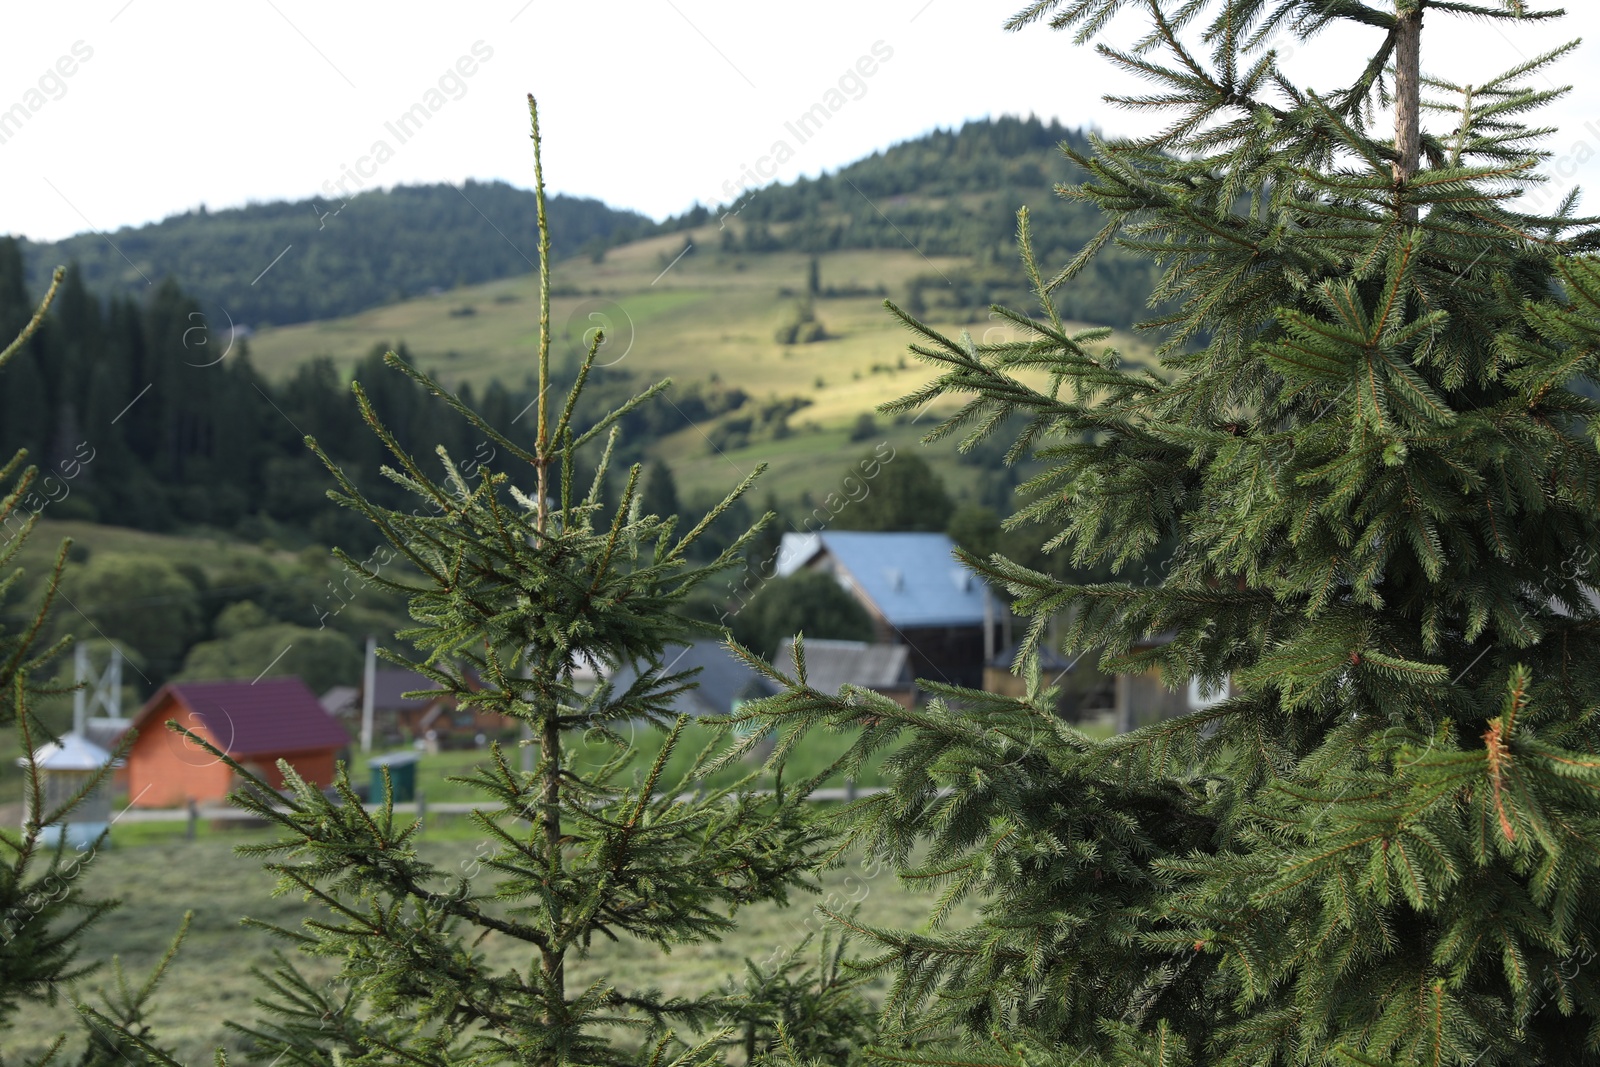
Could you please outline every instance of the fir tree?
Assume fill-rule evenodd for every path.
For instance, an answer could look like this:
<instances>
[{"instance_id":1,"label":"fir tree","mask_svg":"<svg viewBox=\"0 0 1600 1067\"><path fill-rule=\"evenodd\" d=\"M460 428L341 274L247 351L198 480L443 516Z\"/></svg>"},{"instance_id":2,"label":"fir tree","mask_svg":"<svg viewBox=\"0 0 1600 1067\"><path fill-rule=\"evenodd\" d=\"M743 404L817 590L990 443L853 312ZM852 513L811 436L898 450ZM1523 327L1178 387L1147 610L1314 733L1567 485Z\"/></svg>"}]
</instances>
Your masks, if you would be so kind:
<instances>
[{"instance_id":1,"label":"fir tree","mask_svg":"<svg viewBox=\"0 0 1600 1067\"><path fill-rule=\"evenodd\" d=\"M498 747L466 781L484 796L471 818L485 842L467 871L435 865L417 851L417 823L384 804L367 812L341 771L332 797L290 775L291 794L283 799L253 778L239 801L285 831L280 841L240 851L266 858L285 891L300 893L326 910L299 930L277 930L303 953L336 959L339 975L330 985L307 980L286 955L264 979L264 1021L241 1029L265 1060L285 1064L698 1064L746 1042L750 999L743 991L671 996L630 984L626 973L575 982L574 966L623 938L667 949L727 934L738 909L806 887L823 839L804 803L809 784L762 793L748 779L729 789L706 786L707 749L685 774L666 774L687 723L672 713L673 698L694 683L690 672L673 670L674 642L721 630L676 615L672 608L715 572L737 564L752 534L738 538L707 566L691 565L689 548L748 489L748 479L688 529L640 508L641 468L629 470L616 512L607 514L603 489L619 420L666 388L658 383L579 433L572 416L604 337L596 334L567 396L550 398L550 236L546 223L537 111L530 96L541 259L536 443L522 448L437 383L391 353L386 362L444 400L495 447L497 459L468 478L441 447L442 479L402 448L359 382L354 389L363 416L393 457L388 476L414 498L407 508L380 507L310 440L340 485L333 497L373 522L413 578L392 569L372 580L408 597L415 625L397 635L418 650L417 663L385 653L436 681L464 707L508 715L527 725L537 759L530 772ZM573 673L583 665L612 671L627 664L641 667L629 687L582 690ZM666 735L656 758L642 762L618 727L647 722ZM526 952L526 969L491 968L478 945L488 937ZM605 442L584 491L586 445ZM837 1009L856 1018L860 1004Z\"/></svg>"},{"instance_id":2,"label":"fir tree","mask_svg":"<svg viewBox=\"0 0 1600 1067\"><path fill-rule=\"evenodd\" d=\"M645 513L667 518L678 515L681 509L674 477L670 467L660 460L654 460L646 470L641 493L641 508Z\"/></svg>"},{"instance_id":3,"label":"fir tree","mask_svg":"<svg viewBox=\"0 0 1600 1067\"><path fill-rule=\"evenodd\" d=\"M1539 78L1570 46L1465 86L1423 76L1423 16L1478 19L1486 53L1500 52L1499 23L1549 17L1512 2L1268 0L1039 0L1011 24L1047 19L1086 42L1127 25L1118 12L1141 11L1148 31L1129 48L1100 44L1102 54L1155 87L1119 103L1168 116L1160 134L1067 152L1085 179L1064 194L1101 210L1105 228L1058 274L1040 272L1024 210L1017 236L1039 311L998 309L1020 338L992 345L944 336L896 309L938 378L885 411L908 411L943 397L963 402L930 436L964 433L969 448L1016 414L1028 420L1010 455L1043 462L1009 527L1037 529L1078 568L1117 567L1114 581L1073 585L998 557L967 560L1035 622L1016 664L1030 684L1022 701L926 685L940 699L913 713L863 691L830 698L791 678L789 691L750 712L783 729L778 759L814 724L860 727L854 759L899 738L893 791L857 802L843 818L851 836L900 864L903 877L943 888L933 919L968 895L982 903L971 928L870 932L895 983L887 1018L901 1033L888 1062L1079 1064L1583 1064L1600 1056L1600 612L1595 605L1600 535L1600 267L1596 219L1575 217L1575 194L1545 215L1518 204L1546 180L1531 111L1559 95ZM1169 685L1232 683L1227 700L1190 715L1099 742L1053 718L1035 653L1050 617L1065 614L1068 655L1100 650L1105 670L1160 669ZM1098 255L1113 246L1161 265L1154 366L1126 363L1101 330L1072 332L1058 311ZM1370 59L1348 85L1303 89L1280 70L1274 36L1305 43L1331 29L1371 40ZM1155 580L1142 576L1142 560L1164 540L1178 547ZM946 1026L968 1047L953 1053L932 1048ZM1134 654L1134 642L1165 633L1171 642Z\"/></svg>"}]
</instances>

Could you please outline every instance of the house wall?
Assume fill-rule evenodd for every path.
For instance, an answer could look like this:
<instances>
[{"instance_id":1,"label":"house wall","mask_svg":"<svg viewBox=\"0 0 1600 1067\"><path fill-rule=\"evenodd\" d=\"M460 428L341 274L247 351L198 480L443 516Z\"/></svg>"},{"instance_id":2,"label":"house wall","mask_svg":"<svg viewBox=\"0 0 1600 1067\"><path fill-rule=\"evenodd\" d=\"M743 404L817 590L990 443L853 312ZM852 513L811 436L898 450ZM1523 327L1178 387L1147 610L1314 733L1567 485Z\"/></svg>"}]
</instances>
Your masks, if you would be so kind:
<instances>
[{"instance_id":1,"label":"house wall","mask_svg":"<svg viewBox=\"0 0 1600 1067\"><path fill-rule=\"evenodd\" d=\"M142 808L179 807L191 799L200 804L222 803L238 783L231 767L188 739L168 729L164 724L170 718L218 745L227 740L225 725L214 732L181 702L170 697L141 720L141 731L126 760L130 805ZM283 786L283 776L276 763L285 758L305 779L321 787L333 783L336 753L330 749L275 753L239 761L277 789Z\"/></svg>"},{"instance_id":2,"label":"house wall","mask_svg":"<svg viewBox=\"0 0 1600 1067\"><path fill-rule=\"evenodd\" d=\"M926 679L981 690L984 682L985 643L982 626L898 629L889 622L849 573L831 554L824 552L808 567L847 580L846 589L866 610L872 622L874 643L909 646L909 664L913 679Z\"/></svg>"},{"instance_id":3,"label":"house wall","mask_svg":"<svg viewBox=\"0 0 1600 1067\"><path fill-rule=\"evenodd\" d=\"M168 729L165 724L170 718L214 743L215 739L189 708L169 696L141 720L140 732L127 757L127 774L130 805L143 808L176 807L192 798L200 804L221 801L228 792L232 777L232 770L210 753L187 738Z\"/></svg>"},{"instance_id":4,"label":"house wall","mask_svg":"<svg viewBox=\"0 0 1600 1067\"><path fill-rule=\"evenodd\" d=\"M1158 669L1152 669L1143 673L1124 676L1131 724L1136 727L1148 726L1163 720L1188 714L1192 710L1189 704L1187 688L1174 691L1167 688Z\"/></svg>"},{"instance_id":5,"label":"house wall","mask_svg":"<svg viewBox=\"0 0 1600 1067\"><path fill-rule=\"evenodd\" d=\"M334 779L336 756L332 750L323 749L297 752L274 753L239 761L242 765L264 780L274 789L282 789L284 785L284 776L278 765L279 760L287 761L303 779L317 786L331 785Z\"/></svg>"},{"instance_id":6,"label":"house wall","mask_svg":"<svg viewBox=\"0 0 1600 1067\"><path fill-rule=\"evenodd\" d=\"M890 642L909 646L910 667L914 678L946 683L976 689L982 689L985 646L983 629L981 625L966 627L938 627L892 631Z\"/></svg>"}]
</instances>

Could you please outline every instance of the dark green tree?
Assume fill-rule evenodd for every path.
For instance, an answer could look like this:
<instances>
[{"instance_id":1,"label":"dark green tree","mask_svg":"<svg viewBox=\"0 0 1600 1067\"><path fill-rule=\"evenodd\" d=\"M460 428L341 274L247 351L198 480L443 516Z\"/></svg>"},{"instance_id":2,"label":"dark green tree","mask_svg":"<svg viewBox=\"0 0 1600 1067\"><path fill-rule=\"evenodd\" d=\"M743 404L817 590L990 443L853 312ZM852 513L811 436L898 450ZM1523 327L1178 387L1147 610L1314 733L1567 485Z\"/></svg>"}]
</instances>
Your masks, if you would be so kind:
<instances>
[{"instance_id":1,"label":"dark green tree","mask_svg":"<svg viewBox=\"0 0 1600 1067\"><path fill-rule=\"evenodd\" d=\"M850 430L849 439L853 443L871 439L879 434L879 428L876 420L871 413L863 412L857 417Z\"/></svg>"},{"instance_id":2,"label":"dark green tree","mask_svg":"<svg viewBox=\"0 0 1600 1067\"><path fill-rule=\"evenodd\" d=\"M1066 582L999 557L968 559L1035 621L1066 613L1068 653L1103 648L1106 669L1160 669L1168 684L1230 685L1220 704L1104 742L1054 721L1033 654L1020 655L1030 694L1016 701L928 685L938 700L912 713L862 692L831 700L803 684L750 713L783 730L776 759L812 724L860 727L855 759L899 738L893 792L861 801L840 818L853 837L943 891L934 919L968 895L982 902L971 927L872 934L895 984L887 1016L902 1034L887 1063L1578 1065L1600 1057L1600 686L1600 455L1600 275L1598 219L1574 216L1575 194L1544 215L1517 201L1546 181L1530 112L1559 95L1540 74L1565 48L1463 86L1422 76L1423 18L1474 17L1484 55L1502 52L1501 29L1536 15L1514 2L1266 0L1039 0L1012 24L1048 19L1090 41L1144 19L1137 41L1100 52L1153 87L1125 104L1167 116L1160 133L1068 153L1088 177L1065 194L1102 211L1105 228L1058 274L1040 272L1025 211L1018 238L1039 311L997 309L1023 336L1002 345L946 337L898 311L937 378L886 410L909 411L944 396L964 403L930 434L978 441L1015 413L1027 421L1010 454L1043 462L1010 526L1043 523L1048 545L1080 567L1108 564L1120 572L1104 583ZM1109 246L1161 265L1158 360L1131 366L1095 331L1069 332L1059 305ZM1281 69L1275 38L1303 47L1330 32L1369 45L1351 82L1302 88ZM1154 577L1137 572L1165 539L1178 547ZM954 1028L962 1050L931 1047L940 1027ZM1134 655L1133 644L1165 633L1171 640Z\"/></svg>"},{"instance_id":3,"label":"dark green tree","mask_svg":"<svg viewBox=\"0 0 1600 1067\"><path fill-rule=\"evenodd\" d=\"M469 478L441 447L442 478L434 477L398 442L362 384L354 387L361 413L391 455L390 477L413 497L401 507L385 507L364 494L314 440L310 442L340 485L335 498L374 523L411 574L381 573L374 581L408 597L413 626L398 635L417 650L416 662L387 654L441 684L464 707L506 714L527 725L536 759L530 772L499 748L465 779L484 799L470 819L485 839L476 870L438 867L416 848L416 822L391 808L367 812L342 773L333 796L293 779L286 803L257 780L238 799L284 831L278 841L241 850L265 858L286 891L306 894L327 910L297 931L279 931L304 953L336 960L338 979L329 986L307 980L288 959L266 979L268 1018L244 1030L264 1059L299 1064L699 1064L740 1043L738 1000L716 990L673 997L631 984L626 973L578 981L571 971L624 938L663 949L720 938L740 909L806 887L823 841L805 804L810 782L774 793L757 791L750 779L728 788L702 788L712 751L702 752L685 778L664 773L687 723L668 709L693 676L670 670L670 643L718 630L673 612L693 588L741 559L749 531L704 567L688 562L689 547L747 490L749 479L692 526L641 511L639 465L629 470L614 510L601 497L619 420L667 386L658 383L580 432L572 416L604 337L595 336L566 398L550 390L550 234L546 223L537 111L530 96L541 259L539 386L535 442L526 449L395 354L387 363L448 404L498 451ZM579 667L638 667L635 683L583 691L573 676ZM666 734L658 757L641 764L619 725L647 722ZM476 946L489 934L526 950L527 968L493 969ZM592 758L597 743L615 750L602 766ZM592 464L587 446L604 442Z\"/></svg>"},{"instance_id":4,"label":"dark green tree","mask_svg":"<svg viewBox=\"0 0 1600 1067\"><path fill-rule=\"evenodd\" d=\"M164 679L177 671L189 646L200 636L201 612L198 589L175 565L161 557L119 553L99 553L68 576L63 587L79 610L98 630L101 636L126 643L139 653L155 677Z\"/></svg>"},{"instance_id":5,"label":"dark green tree","mask_svg":"<svg viewBox=\"0 0 1600 1067\"><path fill-rule=\"evenodd\" d=\"M740 643L769 657L796 634L803 633L809 637L865 641L873 640L873 625L866 609L829 574L807 570L785 577L773 578L758 585L732 616L732 631Z\"/></svg>"},{"instance_id":6,"label":"dark green tree","mask_svg":"<svg viewBox=\"0 0 1600 1067\"><path fill-rule=\"evenodd\" d=\"M317 693L360 676L362 661L361 650L349 636L330 628L318 629L281 623L270 623L192 645L185 657L178 679L189 680L298 676ZM262 663L271 665L262 676Z\"/></svg>"},{"instance_id":7,"label":"dark green tree","mask_svg":"<svg viewBox=\"0 0 1600 1067\"><path fill-rule=\"evenodd\" d=\"M650 464L646 470L641 495L641 508L645 513L665 517L671 517L680 514L681 507L674 478L670 467L659 459Z\"/></svg>"},{"instance_id":8,"label":"dark green tree","mask_svg":"<svg viewBox=\"0 0 1600 1067\"><path fill-rule=\"evenodd\" d=\"M954 513L954 506L940 477L924 459L917 455L901 453L882 465L882 470L870 483L868 494L841 512L833 524L836 528L846 530L943 532Z\"/></svg>"},{"instance_id":9,"label":"dark green tree","mask_svg":"<svg viewBox=\"0 0 1600 1067\"><path fill-rule=\"evenodd\" d=\"M40 641L65 563L68 545L64 543L45 582L45 594L21 627L0 626L0 725L16 731L21 745L30 813L20 833L0 827L0 1037L11 1028L9 1018L23 1000L56 1002L57 983L78 978L89 970L78 958L84 931L112 905L86 897L81 884L81 863L41 844L44 826L62 805L48 805L33 752L49 735L33 714L33 704L43 693L39 677L63 643L44 646ZM27 454L19 452L0 468L5 494L0 500L0 522L4 523L5 539L0 551L0 605L16 605L25 572L13 563L37 521L36 467L24 466ZM33 319L16 325L16 337L0 354L0 373L27 348L61 282L60 271ZM10 388L10 374L0 380L0 390Z\"/></svg>"},{"instance_id":10,"label":"dark green tree","mask_svg":"<svg viewBox=\"0 0 1600 1067\"><path fill-rule=\"evenodd\" d=\"M965 504L955 510L950 519L946 531L958 547L970 555L980 558L987 558L999 550L1002 537L1001 519L991 508L976 504Z\"/></svg>"}]
</instances>

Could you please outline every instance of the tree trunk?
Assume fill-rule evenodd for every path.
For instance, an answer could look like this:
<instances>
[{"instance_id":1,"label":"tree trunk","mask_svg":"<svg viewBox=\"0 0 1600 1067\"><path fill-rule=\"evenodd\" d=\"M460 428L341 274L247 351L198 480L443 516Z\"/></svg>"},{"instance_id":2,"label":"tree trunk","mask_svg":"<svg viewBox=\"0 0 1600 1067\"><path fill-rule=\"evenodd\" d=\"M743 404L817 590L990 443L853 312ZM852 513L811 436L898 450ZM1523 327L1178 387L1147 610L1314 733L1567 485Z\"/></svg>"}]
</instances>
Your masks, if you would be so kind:
<instances>
[{"instance_id":1,"label":"tree trunk","mask_svg":"<svg viewBox=\"0 0 1600 1067\"><path fill-rule=\"evenodd\" d=\"M1423 14L1418 0L1396 0L1397 25L1395 31L1395 93L1396 99L1394 176L1397 187L1411 180L1419 170L1421 154L1420 103L1420 48ZM1415 221L1418 215L1414 206L1399 207L1397 190L1397 208L1408 221Z\"/></svg>"},{"instance_id":2,"label":"tree trunk","mask_svg":"<svg viewBox=\"0 0 1600 1067\"><path fill-rule=\"evenodd\" d=\"M541 737L541 754L544 762L541 818L547 858L552 874L558 874L562 865L560 794L561 735L557 719L559 708L546 708ZM564 948L555 944L562 934L563 914L558 902L559 886L552 885L547 904L552 921L550 931L552 944L542 950L542 969L550 987L549 999L546 1004L545 1024L553 1030L562 1030L569 1024L565 1014Z\"/></svg>"}]
</instances>

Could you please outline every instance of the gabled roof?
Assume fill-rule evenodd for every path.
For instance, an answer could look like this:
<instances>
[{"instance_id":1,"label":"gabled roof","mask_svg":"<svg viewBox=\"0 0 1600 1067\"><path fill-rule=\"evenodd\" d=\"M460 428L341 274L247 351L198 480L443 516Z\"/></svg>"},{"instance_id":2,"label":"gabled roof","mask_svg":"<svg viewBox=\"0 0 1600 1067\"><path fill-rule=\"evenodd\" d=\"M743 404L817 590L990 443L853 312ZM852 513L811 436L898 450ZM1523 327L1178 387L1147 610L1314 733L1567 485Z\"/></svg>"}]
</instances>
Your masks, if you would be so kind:
<instances>
[{"instance_id":1,"label":"gabled roof","mask_svg":"<svg viewBox=\"0 0 1600 1067\"><path fill-rule=\"evenodd\" d=\"M877 690L909 689L913 683L908 646L807 638L804 644L808 684L814 689L828 693L836 693L846 684ZM774 667L792 677L794 672L792 643L785 643L775 658Z\"/></svg>"},{"instance_id":2,"label":"gabled roof","mask_svg":"<svg viewBox=\"0 0 1600 1067\"><path fill-rule=\"evenodd\" d=\"M33 753L33 761L40 768L49 771L91 771L100 769L113 760L111 754L88 739L75 733L68 733L57 740L45 744ZM24 758L18 758L18 766L25 766L28 761Z\"/></svg>"},{"instance_id":3,"label":"gabled roof","mask_svg":"<svg viewBox=\"0 0 1600 1067\"><path fill-rule=\"evenodd\" d=\"M146 734L142 721L170 697L185 705L204 726L211 742L236 758L319 749L343 747L351 741L345 730L325 711L312 691L297 677L277 677L246 681L167 682L141 709L133 721Z\"/></svg>"},{"instance_id":4,"label":"gabled roof","mask_svg":"<svg viewBox=\"0 0 1600 1067\"><path fill-rule=\"evenodd\" d=\"M382 715L421 710L429 707L448 695L436 681L414 671L396 667L380 667L374 671L374 711ZM339 685L329 689L319 698L322 706L332 715L358 713L362 710L362 689L358 686ZM401 694L417 690L433 690L433 696L406 698Z\"/></svg>"},{"instance_id":5,"label":"gabled roof","mask_svg":"<svg viewBox=\"0 0 1600 1067\"><path fill-rule=\"evenodd\" d=\"M336 715L353 710L359 710L361 705L361 690L358 686L336 685L324 692L319 698L319 702L330 715Z\"/></svg>"},{"instance_id":6,"label":"gabled roof","mask_svg":"<svg viewBox=\"0 0 1600 1067\"><path fill-rule=\"evenodd\" d=\"M871 604L884 619L899 629L941 626L976 626L984 623L984 586L977 576L953 559L954 543L946 534L913 532L830 532L785 534L780 545L776 571L785 576L811 565L824 555L831 557L843 585Z\"/></svg>"},{"instance_id":7,"label":"gabled roof","mask_svg":"<svg viewBox=\"0 0 1600 1067\"><path fill-rule=\"evenodd\" d=\"M692 680L696 687L674 698L673 709L676 713L697 717L703 715L725 715L731 712L734 701L775 694L777 690L768 680L739 660L718 640L702 639L689 644L669 647L663 663L663 674L672 675L699 668L701 672ZM609 679L618 693L626 690L637 677L637 669L631 666L615 671Z\"/></svg>"},{"instance_id":8,"label":"gabled roof","mask_svg":"<svg viewBox=\"0 0 1600 1067\"><path fill-rule=\"evenodd\" d=\"M396 667L380 667L374 671L374 708L378 711L413 711L427 707L448 694L444 692L438 682L414 671ZM402 694L416 690L435 690L435 696L404 698Z\"/></svg>"},{"instance_id":9,"label":"gabled roof","mask_svg":"<svg viewBox=\"0 0 1600 1067\"><path fill-rule=\"evenodd\" d=\"M131 720L100 717L91 717L86 720L84 734L88 740L109 752L114 752L119 746L124 736L132 724Z\"/></svg>"}]
</instances>

